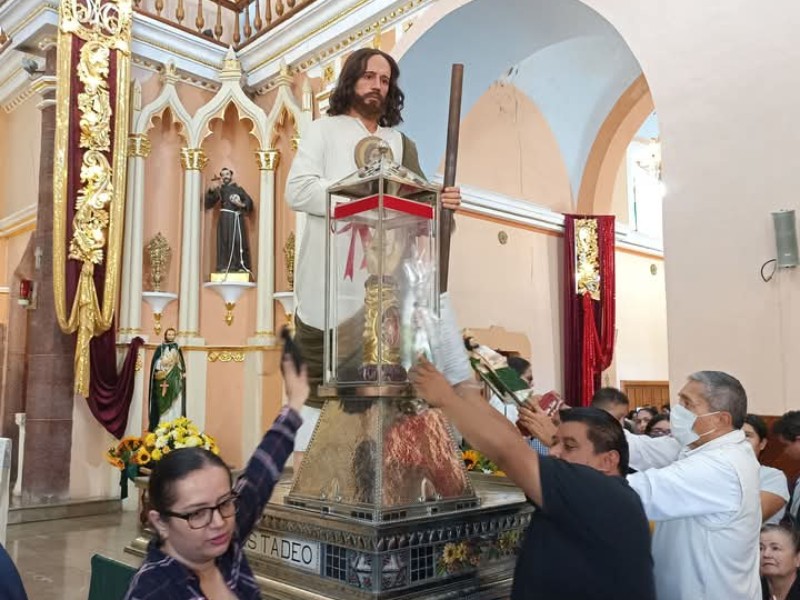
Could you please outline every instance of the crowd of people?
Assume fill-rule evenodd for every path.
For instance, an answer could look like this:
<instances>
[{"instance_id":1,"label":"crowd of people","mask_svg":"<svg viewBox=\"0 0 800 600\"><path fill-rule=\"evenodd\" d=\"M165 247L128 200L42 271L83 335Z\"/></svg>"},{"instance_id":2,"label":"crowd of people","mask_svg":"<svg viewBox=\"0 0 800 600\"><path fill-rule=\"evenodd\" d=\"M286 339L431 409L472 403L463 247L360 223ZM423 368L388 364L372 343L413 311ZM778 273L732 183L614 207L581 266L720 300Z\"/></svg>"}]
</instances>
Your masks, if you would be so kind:
<instances>
[{"instance_id":1,"label":"crowd of people","mask_svg":"<svg viewBox=\"0 0 800 600\"><path fill-rule=\"evenodd\" d=\"M596 523L576 535L563 523L585 525L578 509L567 517L559 511L584 497L587 491L565 477L542 479L552 467L541 453L523 452L513 458L490 442L499 429L471 433L476 447L490 456L523 489L539 511L529 537L541 542L542 522L560 524L559 535L571 538L576 547L587 531L592 533L592 544L584 539L581 547L587 555L608 556L627 543L626 558L645 550L653 560L654 597L628 585L623 592L612 583L604 590L597 583L604 580L596 568L613 573L603 560L591 570L594 590L555 589L556 582L543 578L528 589L552 589L551 594L529 596L548 598L635 598L656 597L660 599L729 598L780 600L800 598L797 570L800 566L800 540L796 527L800 501L791 500L785 472L758 462L768 442L768 426L761 417L747 413L747 397L739 381L723 372L703 371L690 375L674 406L638 407L632 411L626 394L610 386L597 390L588 409L563 407L558 416L541 412L535 396L516 412L521 431L548 447L549 458L592 467L607 475L608 440L614 437L598 422L586 426L586 436L576 435L567 424L571 414L604 413L618 426L616 453L629 489L634 491L654 532L645 549L618 537L602 548L604 527ZM791 411L778 420L772 428L792 458L800 456L800 411ZM576 478L593 487L592 501L605 493L587 472L572 468ZM642 525L634 511L624 520L613 520L613 530ZM562 497L559 507L551 508L545 490L552 485ZM592 518L607 518L616 513L592 510ZM470 441L470 420L462 431ZM532 479L540 487L527 490ZM520 593L515 598L530 597Z\"/></svg>"}]
</instances>

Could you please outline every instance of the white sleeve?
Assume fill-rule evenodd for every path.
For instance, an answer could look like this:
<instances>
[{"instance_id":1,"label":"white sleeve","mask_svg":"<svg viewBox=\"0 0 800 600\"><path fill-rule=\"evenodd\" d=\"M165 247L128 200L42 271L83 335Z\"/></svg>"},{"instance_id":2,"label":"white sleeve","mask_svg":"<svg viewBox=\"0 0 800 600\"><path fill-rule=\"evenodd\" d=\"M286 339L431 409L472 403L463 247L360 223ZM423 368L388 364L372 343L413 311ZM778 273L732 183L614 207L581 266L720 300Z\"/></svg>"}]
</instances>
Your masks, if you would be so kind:
<instances>
[{"instance_id":1,"label":"white sleeve","mask_svg":"<svg viewBox=\"0 0 800 600\"><path fill-rule=\"evenodd\" d=\"M760 476L760 491L770 493L780 497L788 502L789 498L789 492L787 478L783 471L773 468L765 466L761 466L759 474Z\"/></svg>"},{"instance_id":2,"label":"white sleeve","mask_svg":"<svg viewBox=\"0 0 800 600\"><path fill-rule=\"evenodd\" d=\"M649 436L633 434L624 429L625 436L629 447L629 466L638 471L643 471L654 468L662 468L676 461L682 448L680 444L675 438L667 436L658 438L650 438Z\"/></svg>"},{"instance_id":3,"label":"white sleeve","mask_svg":"<svg viewBox=\"0 0 800 600\"><path fill-rule=\"evenodd\" d=\"M642 471L628 476L628 482L639 495L648 519L658 521L689 517L708 516L725 519L728 513L734 513L740 509L743 495L737 472L729 463L700 456L690 456L677 461L666 467Z\"/></svg>"},{"instance_id":4,"label":"white sleeve","mask_svg":"<svg viewBox=\"0 0 800 600\"><path fill-rule=\"evenodd\" d=\"M292 162L286 186L285 198L290 207L295 211L323 217L326 215L326 192L332 182L324 179L325 151L325 146L322 128L315 120L306 130L300 141L297 152Z\"/></svg>"}]
</instances>

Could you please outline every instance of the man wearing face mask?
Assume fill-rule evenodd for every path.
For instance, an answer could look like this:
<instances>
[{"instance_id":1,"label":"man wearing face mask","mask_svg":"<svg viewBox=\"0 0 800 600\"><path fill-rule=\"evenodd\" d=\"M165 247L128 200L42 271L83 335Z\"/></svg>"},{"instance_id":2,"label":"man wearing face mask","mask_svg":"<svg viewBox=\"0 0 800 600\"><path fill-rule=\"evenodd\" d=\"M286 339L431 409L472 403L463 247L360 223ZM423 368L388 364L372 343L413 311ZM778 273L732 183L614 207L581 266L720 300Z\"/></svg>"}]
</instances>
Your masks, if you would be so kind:
<instances>
[{"instance_id":1,"label":"man wearing face mask","mask_svg":"<svg viewBox=\"0 0 800 600\"><path fill-rule=\"evenodd\" d=\"M652 543L658 600L713 600L717 599L756 600L760 598L758 542L761 517L759 494L759 465L741 429L747 410L746 393L738 380L722 371L702 371L690 375L671 411L672 437L653 438L626 434L630 449L630 465L639 472L628 477L630 485L640 496L648 518L656 523Z\"/></svg>"}]
</instances>

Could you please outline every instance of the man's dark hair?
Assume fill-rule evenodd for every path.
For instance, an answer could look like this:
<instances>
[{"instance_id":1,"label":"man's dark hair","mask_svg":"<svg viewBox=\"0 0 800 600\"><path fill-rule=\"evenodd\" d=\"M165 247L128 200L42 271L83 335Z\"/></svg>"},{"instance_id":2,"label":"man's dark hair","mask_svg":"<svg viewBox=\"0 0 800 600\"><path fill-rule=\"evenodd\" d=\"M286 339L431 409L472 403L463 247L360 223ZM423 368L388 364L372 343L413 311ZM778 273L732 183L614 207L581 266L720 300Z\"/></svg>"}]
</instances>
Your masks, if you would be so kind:
<instances>
[{"instance_id":1,"label":"man's dark hair","mask_svg":"<svg viewBox=\"0 0 800 600\"><path fill-rule=\"evenodd\" d=\"M148 492L149 502L155 510L161 513L171 510L176 500L174 492L175 484L193 472L208 466L217 466L226 470L231 478L230 469L219 456L205 449L197 447L190 447L173 450L156 462L149 479Z\"/></svg>"},{"instance_id":2,"label":"man's dark hair","mask_svg":"<svg viewBox=\"0 0 800 600\"><path fill-rule=\"evenodd\" d=\"M577 407L563 410L559 412L562 423L569 422L579 422L587 425L587 437L592 444L595 454L616 450L619 457L618 471L621 476L625 476L628 472L629 456L629 448L622 427L618 421L606 411L593 407Z\"/></svg>"},{"instance_id":3,"label":"man's dark hair","mask_svg":"<svg viewBox=\"0 0 800 600\"><path fill-rule=\"evenodd\" d=\"M789 442L794 442L800 435L800 411L790 411L786 413L775 422L772 429L773 434L781 436L784 439Z\"/></svg>"},{"instance_id":4,"label":"man's dark hair","mask_svg":"<svg viewBox=\"0 0 800 600\"><path fill-rule=\"evenodd\" d=\"M356 84L366 70L367 64L370 58L379 54L389 62L391 73L388 92L385 101L385 110L378 122L380 126L389 127L394 127L402 122L401 112L404 105L404 95L398 84L400 72L396 61L388 54L380 50L372 48L362 48L352 53L347 59L343 67L335 88L329 99L328 116L347 115L352 107Z\"/></svg>"},{"instance_id":5,"label":"man's dark hair","mask_svg":"<svg viewBox=\"0 0 800 600\"><path fill-rule=\"evenodd\" d=\"M592 396L590 406L597 408L605 409L615 405L621 405L628 406L630 403L628 397L619 389L612 387L604 387L597 390Z\"/></svg>"},{"instance_id":6,"label":"man's dark hair","mask_svg":"<svg viewBox=\"0 0 800 600\"><path fill-rule=\"evenodd\" d=\"M750 425L758 436L761 441L767 439L768 433L768 428L764 420L760 417L754 414L747 414L744 419L744 423Z\"/></svg>"},{"instance_id":7,"label":"man's dark hair","mask_svg":"<svg viewBox=\"0 0 800 600\"><path fill-rule=\"evenodd\" d=\"M734 429L742 429L747 411L747 398L745 390L739 380L725 372L717 371L700 371L690 375L687 380L702 383L705 387L704 396L712 411L719 411L728 412L732 418L732 425Z\"/></svg>"}]
</instances>

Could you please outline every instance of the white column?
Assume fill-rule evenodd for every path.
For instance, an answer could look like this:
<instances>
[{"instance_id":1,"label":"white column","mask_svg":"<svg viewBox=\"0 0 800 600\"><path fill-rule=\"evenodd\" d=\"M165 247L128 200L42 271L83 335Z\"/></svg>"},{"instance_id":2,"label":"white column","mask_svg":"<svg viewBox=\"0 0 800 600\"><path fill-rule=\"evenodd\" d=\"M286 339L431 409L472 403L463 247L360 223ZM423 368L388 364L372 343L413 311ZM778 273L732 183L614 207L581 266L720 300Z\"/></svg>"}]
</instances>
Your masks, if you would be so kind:
<instances>
[{"instance_id":1,"label":"white column","mask_svg":"<svg viewBox=\"0 0 800 600\"><path fill-rule=\"evenodd\" d=\"M193 259L190 272L190 285L193 292L190 298L189 330L195 338L199 336L199 302L201 286L201 263L202 251L201 247L202 227L202 206L203 202L201 188L201 170L194 170L190 172L192 179L191 183L192 193L192 221L191 244ZM202 163L205 167L205 156Z\"/></svg>"},{"instance_id":2,"label":"white column","mask_svg":"<svg viewBox=\"0 0 800 600\"><path fill-rule=\"evenodd\" d=\"M24 459L25 436L26 424L26 413L22 412L23 413L15 413L15 422L18 427L18 454L17 477L12 495L19 497L21 496L22 482L22 478Z\"/></svg>"},{"instance_id":3,"label":"white column","mask_svg":"<svg viewBox=\"0 0 800 600\"><path fill-rule=\"evenodd\" d=\"M274 328L273 301L275 268L274 235L275 222L274 213L275 189L275 171L279 165L280 153L276 148L256 151L256 157L260 172L260 193L258 235L257 300L256 329L255 338L258 342L271 343L275 340Z\"/></svg>"},{"instance_id":4,"label":"white column","mask_svg":"<svg viewBox=\"0 0 800 600\"><path fill-rule=\"evenodd\" d=\"M126 193L125 219L123 245L120 297L119 321L118 325L122 338L128 339L130 300L130 282L132 247L131 241L132 235L132 217L135 175L138 165L136 158L132 154L134 143L132 136L128 145L128 173L129 181Z\"/></svg>"},{"instance_id":5,"label":"white column","mask_svg":"<svg viewBox=\"0 0 800 600\"><path fill-rule=\"evenodd\" d=\"M144 203L144 159L149 155L151 148L149 140L144 136L132 136L137 152L131 157L135 164L132 181L133 193L131 212L131 221L130 260L128 308L128 327L130 331L131 337L141 332L142 283L143 271L143 235Z\"/></svg>"},{"instance_id":6,"label":"white column","mask_svg":"<svg viewBox=\"0 0 800 600\"><path fill-rule=\"evenodd\" d=\"M202 149L182 148L181 153L181 161L184 171L183 229L181 245L181 266L179 300L179 335L183 340L199 337L199 305L201 254L199 245L201 236L200 173L207 163L207 158Z\"/></svg>"}]
</instances>

